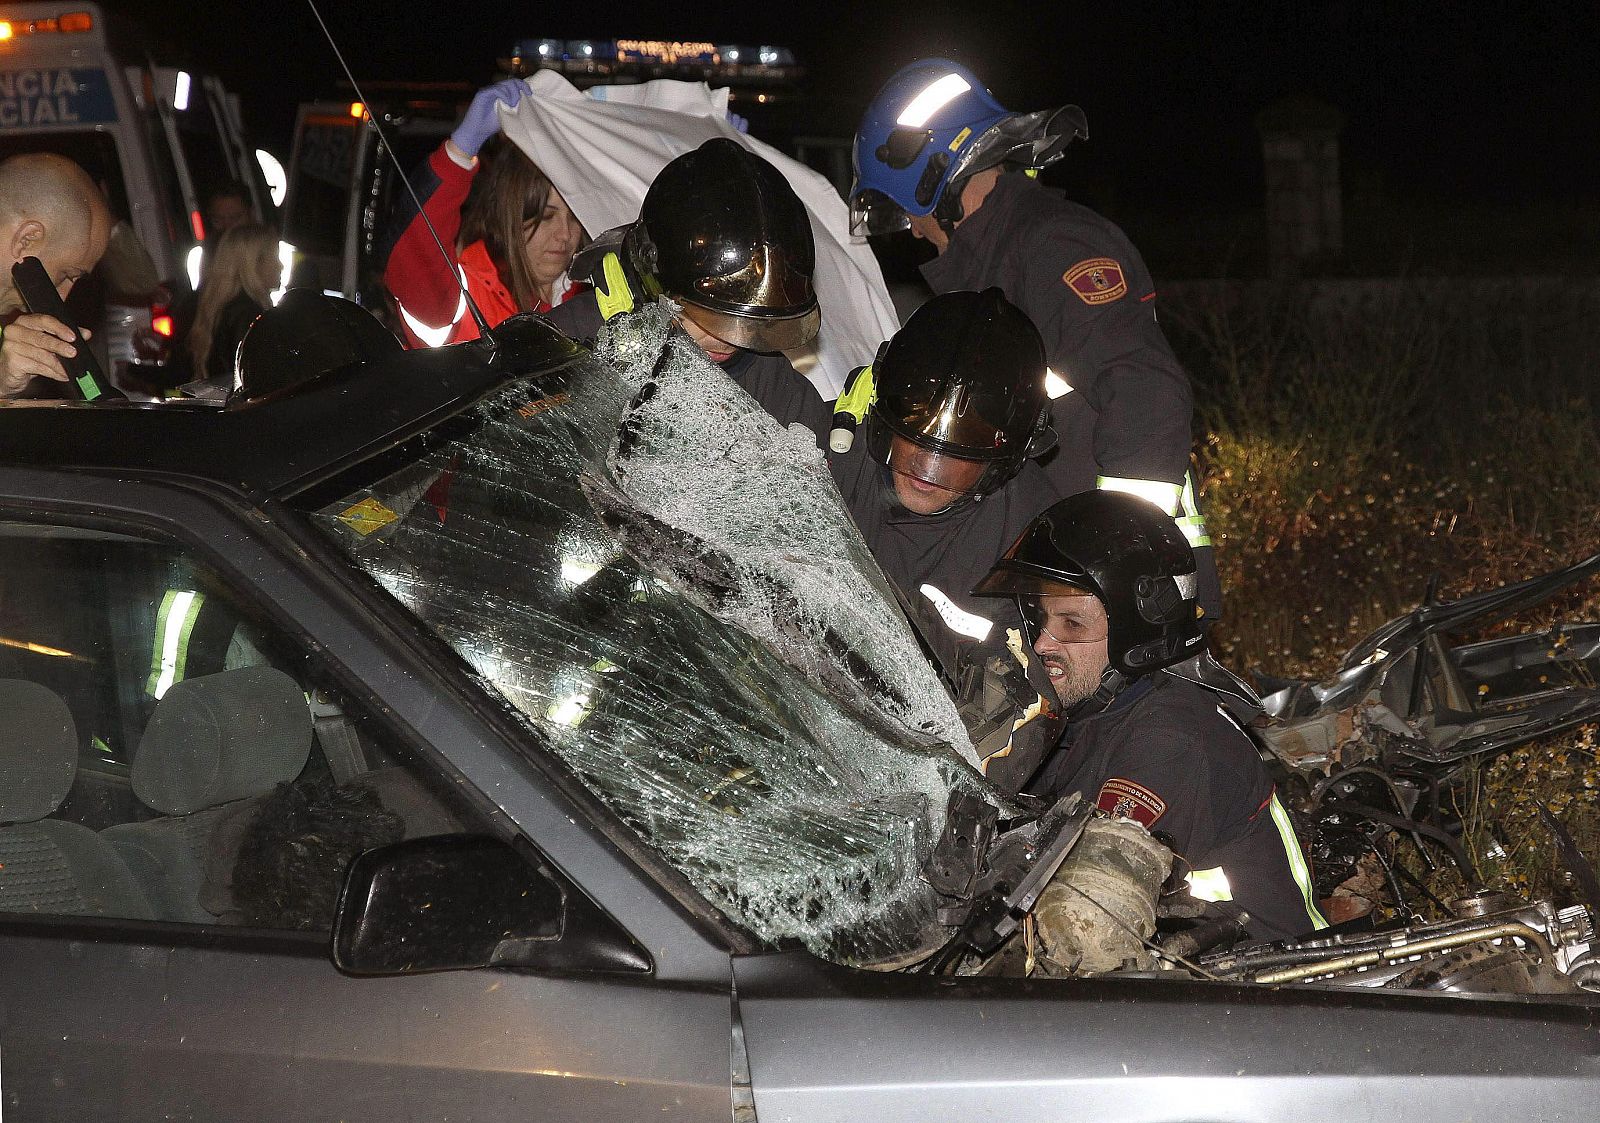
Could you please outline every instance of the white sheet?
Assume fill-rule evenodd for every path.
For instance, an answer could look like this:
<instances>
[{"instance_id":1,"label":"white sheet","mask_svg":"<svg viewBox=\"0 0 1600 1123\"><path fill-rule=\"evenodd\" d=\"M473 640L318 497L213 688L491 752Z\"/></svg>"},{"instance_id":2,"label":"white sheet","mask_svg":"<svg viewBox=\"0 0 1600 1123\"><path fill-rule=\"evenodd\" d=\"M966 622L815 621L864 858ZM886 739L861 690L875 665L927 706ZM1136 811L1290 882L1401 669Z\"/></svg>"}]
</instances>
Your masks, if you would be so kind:
<instances>
[{"instance_id":1,"label":"white sheet","mask_svg":"<svg viewBox=\"0 0 1600 1123\"><path fill-rule=\"evenodd\" d=\"M775 149L736 130L726 119L728 93L699 83L664 80L579 91L560 75L542 69L527 81L532 92L514 111L500 107L503 132L544 170L588 232L596 234L636 219L649 183L668 161L717 136L732 138L774 165L787 179L809 211L816 244L817 268L813 279L823 313L813 366L805 356L790 355L828 401L837 396L850 370L871 361L879 344L895 332L899 324L877 263L868 245L852 243L848 228L848 208L825 177Z\"/></svg>"}]
</instances>

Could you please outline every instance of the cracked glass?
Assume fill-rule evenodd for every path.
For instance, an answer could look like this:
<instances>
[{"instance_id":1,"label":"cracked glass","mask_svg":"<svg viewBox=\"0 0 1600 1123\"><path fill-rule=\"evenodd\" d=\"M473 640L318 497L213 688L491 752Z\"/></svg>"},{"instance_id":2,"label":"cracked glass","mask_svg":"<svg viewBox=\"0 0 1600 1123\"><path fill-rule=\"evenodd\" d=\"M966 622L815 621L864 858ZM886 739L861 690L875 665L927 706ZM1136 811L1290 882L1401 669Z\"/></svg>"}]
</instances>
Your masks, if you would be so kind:
<instances>
[{"instance_id":1,"label":"cracked glass","mask_svg":"<svg viewBox=\"0 0 1600 1123\"><path fill-rule=\"evenodd\" d=\"M783 428L673 328L669 307L655 306L623 317L603 330L593 356L551 378L513 382L383 465L381 478L321 508L312 518L369 575L464 657L484 684L514 706L548 746L594 793L728 917L767 941L799 940L819 954L844 963L895 962L937 943L948 933L934 920L935 894L919 876L955 790L989 794L958 718L836 494L810 431Z\"/></svg>"}]
</instances>

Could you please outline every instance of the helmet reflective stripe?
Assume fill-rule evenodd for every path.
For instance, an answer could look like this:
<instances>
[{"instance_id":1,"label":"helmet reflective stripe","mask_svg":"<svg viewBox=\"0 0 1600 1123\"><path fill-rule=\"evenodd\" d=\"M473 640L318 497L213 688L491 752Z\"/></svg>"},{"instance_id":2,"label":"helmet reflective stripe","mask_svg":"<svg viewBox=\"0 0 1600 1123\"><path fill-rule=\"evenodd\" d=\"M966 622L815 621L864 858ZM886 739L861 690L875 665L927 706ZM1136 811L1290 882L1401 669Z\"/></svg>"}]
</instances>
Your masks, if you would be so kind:
<instances>
[{"instance_id":1,"label":"helmet reflective stripe","mask_svg":"<svg viewBox=\"0 0 1600 1123\"><path fill-rule=\"evenodd\" d=\"M1291 873L1300 891L1306 911L1314 929L1328 928L1328 922L1317 909L1310 874L1296 835L1285 811L1274 791L1268 802L1270 813L1283 845Z\"/></svg>"},{"instance_id":2,"label":"helmet reflective stripe","mask_svg":"<svg viewBox=\"0 0 1600 1123\"><path fill-rule=\"evenodd\" d=\"M897 118L896 125L921 129L932 115L956 97L972 88L971 84L958 74L948 73L935 80L918 93Z\"/></svg>"},{"instance_id":3,"label":"helmet reflective stripe","mask_svg":"<svg viewBox=\"0 0 1600 1123\"><path fill-rule=\"evenodd\" d=\"M190 637L205 601L204 595L192 590L167 590L157 614L151 669L144 692L159 700L174 684L184 678Z\"/></svg>"},{"instance_id":4,"label":"helmet reflective stripe","mask_svg":"<svg viewBox=\"0 0 1600 1123\"><path fill-rule=\"evenodd\" d=\"M1230 884L1224 870L1220 866L1209 869L1192 871L1186 879L1191 896L1198 900L1210 902L1225 902L1233 900Z\"/></svg>"},{"instance_id":5,"label":"helmet reflective stripe","mask_svg":"<svg viewBox=\"0 0 1600 1123\"><path fill-rule=\"evenodd\" d=\"M961 609L943 592L930 584L924 583L919 590L934 606L945 623L954 632L982 641L986 639L993 626L993 621Z\"/></svg>"},{"instance_id":6,"label":"helmet reflective stripe","mask_svg":"<svg viewBox=\"0 0 1600 1123\"><path fill-rule=\"evenodd\" d=\"M397 299L396 304L408 329L427 347L438 347L444 345L467 311L467 279L464 271L458 264L457 271L460 276L461 285L458 303L452 319L448 324L437 327L428 325L419 320Z\"/></svg>"}]
</instances>

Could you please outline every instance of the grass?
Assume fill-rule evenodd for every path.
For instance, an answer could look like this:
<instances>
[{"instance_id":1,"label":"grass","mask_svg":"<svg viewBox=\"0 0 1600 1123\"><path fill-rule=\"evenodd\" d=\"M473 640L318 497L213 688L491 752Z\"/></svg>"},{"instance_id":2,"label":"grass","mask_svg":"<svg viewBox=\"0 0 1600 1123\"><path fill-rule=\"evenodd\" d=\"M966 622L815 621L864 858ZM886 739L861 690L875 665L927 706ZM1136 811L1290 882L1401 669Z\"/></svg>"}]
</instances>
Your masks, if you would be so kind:
<instances>
[{"instance_id":1,"label":"grass","mask_svg":"<svg viewBox=\"0 0 1600 1123\"><path fill-rule=\"evenodd\" d=\"M1376 625L1415 606L1435 573L1444 599L1536 575L1600 550L1600 453L1593 385L1600 356L1600 297L1550 284L1443 283L1420 281L1365 288L1359 298L1326 286L1238 286L1166 300L1162 323L1195 379L1201 425L1203 490L1227 595L1226 616L1215 637L1220 656L1235 669L1322 678L1355 640ZM1519 893L1564 898L1570 891L1536 807L1542 801L1565 822L1585 852L1600 859L1600 771L1593 728L1526 746L1476 769L1458 797L1473 855L1491 876ZM1589 586L1511 627L1524 632L1563 618L1600 618L1600 588ZM1442 873L1434 886L1441 897L1452 888Z\"/></svg>"}]
</instances>

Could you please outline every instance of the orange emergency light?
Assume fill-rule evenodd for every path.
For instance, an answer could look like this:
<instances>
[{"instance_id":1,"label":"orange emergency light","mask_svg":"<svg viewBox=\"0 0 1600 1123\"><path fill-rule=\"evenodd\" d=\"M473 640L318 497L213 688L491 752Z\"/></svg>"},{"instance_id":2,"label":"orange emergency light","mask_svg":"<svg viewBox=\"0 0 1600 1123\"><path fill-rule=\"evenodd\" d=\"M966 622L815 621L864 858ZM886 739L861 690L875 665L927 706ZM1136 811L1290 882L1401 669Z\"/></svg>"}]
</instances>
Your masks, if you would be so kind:
<instances>
[{"instance_id":1,"label":"orange emergency light","mask_svg":"<svg viewBox=\"0 0 1600 1123\"><path fill-rule=\"evenodd\" d=\"M94 27L93 14L86 12L70 12L59 16L27 21L0 20L0 42L12 40L20 35L60 33L80 33L92 31Z\"/></svg>"},{"instance_id":2,"label":"orange emergency light","mask_svg":"<svg viewBox=\"0 0 1600 1123\"><path fill-rule=\"evenodd\" d=\"M363 102L352 102L349 107L349 113L352 118L363 119L367 116L367 109Z\"/></svg>"}]
</instances>

